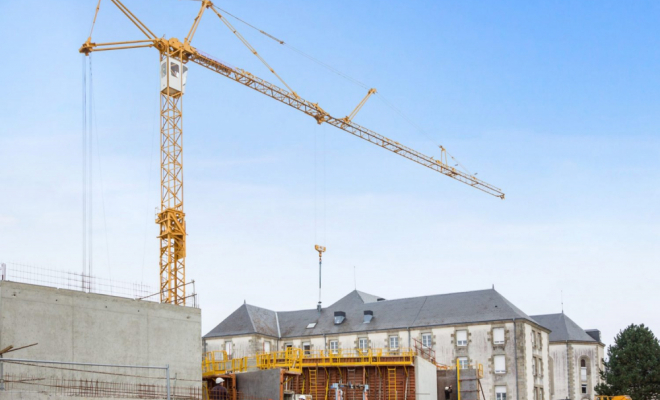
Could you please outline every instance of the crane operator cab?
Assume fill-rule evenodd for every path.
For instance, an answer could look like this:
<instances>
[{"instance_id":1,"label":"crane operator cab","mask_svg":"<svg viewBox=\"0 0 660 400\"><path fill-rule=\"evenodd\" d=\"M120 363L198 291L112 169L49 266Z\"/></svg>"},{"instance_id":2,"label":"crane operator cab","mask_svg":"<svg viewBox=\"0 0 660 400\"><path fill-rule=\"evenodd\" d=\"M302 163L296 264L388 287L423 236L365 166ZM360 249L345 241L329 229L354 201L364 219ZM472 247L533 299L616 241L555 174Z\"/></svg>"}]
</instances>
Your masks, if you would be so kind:
<instances>
[{"instance_id":1,"label":"crane operator cab","mask_svg":"<svg viewBox=\"0 0 660 400\"><path fill-rule=\"evenodd\" d=\"M179 93L184 94L185 92L185 88L188 68L179 60L167 56L161 61L160 74L160 88L162 93L167 94L167 90L169 87L169 94L174 95Z\"/></svg>"}]
</instances>

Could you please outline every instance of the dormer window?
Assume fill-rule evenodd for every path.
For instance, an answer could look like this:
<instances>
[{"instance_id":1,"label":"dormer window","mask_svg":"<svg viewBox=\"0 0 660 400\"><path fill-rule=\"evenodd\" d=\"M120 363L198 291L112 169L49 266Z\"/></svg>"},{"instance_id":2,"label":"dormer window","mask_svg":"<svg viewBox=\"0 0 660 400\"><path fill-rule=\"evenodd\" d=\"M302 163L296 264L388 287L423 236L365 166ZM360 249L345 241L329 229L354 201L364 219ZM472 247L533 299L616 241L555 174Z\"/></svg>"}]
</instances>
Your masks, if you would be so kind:
<instances>
[{"instance_id":1,"label":"dormer window","mask_svg":"<svg viewBox=\"0 0 660 400\"><path fill-rule=\"evenodd\" d=\"M306 329L313 329L316 325L317 323L315 322L311 322L313 323L309 323L306 327Z\"/></svg>"},{"instance_id":2,"label":"dormer window","mask_svg":"<svg viewBox=\"0 0 660 400\"><path fill-rule=\"evenodd\" d=\"M338 325L344 322L346 316L345 312L341 311L336 311L334 314L334 324L337 325Z\"/></svg>"},{"instance_id":3,"label":"dormer window","mask_svg":"<svg viewBox=\"0 0 660 400\"><path fill-rule=\"evenodd\" d=\"M362 321L366 324L370 323L373 318L373 312L374 311L366 310L364 312L364 321Z\"/></svg>"}]
</instances>

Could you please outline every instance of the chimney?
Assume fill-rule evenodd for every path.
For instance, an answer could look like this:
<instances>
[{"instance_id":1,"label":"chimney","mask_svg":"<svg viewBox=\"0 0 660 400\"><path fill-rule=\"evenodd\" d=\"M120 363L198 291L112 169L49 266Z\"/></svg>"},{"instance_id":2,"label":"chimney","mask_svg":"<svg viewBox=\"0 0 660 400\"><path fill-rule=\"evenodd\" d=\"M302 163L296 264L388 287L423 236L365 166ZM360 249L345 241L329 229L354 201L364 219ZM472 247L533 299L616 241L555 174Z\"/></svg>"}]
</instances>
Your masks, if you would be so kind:
<instances>
[{"instance_id":1,"label":"chimney","mask_svg":"<svg viewBox=\"0 0 660 400\"><path fill-rule=\"evenodd\" d=\"M601 334L600 330L596 329L590 329L584 331L595 340L600 343L601 341Z\"/></svg>"}]
</instances>

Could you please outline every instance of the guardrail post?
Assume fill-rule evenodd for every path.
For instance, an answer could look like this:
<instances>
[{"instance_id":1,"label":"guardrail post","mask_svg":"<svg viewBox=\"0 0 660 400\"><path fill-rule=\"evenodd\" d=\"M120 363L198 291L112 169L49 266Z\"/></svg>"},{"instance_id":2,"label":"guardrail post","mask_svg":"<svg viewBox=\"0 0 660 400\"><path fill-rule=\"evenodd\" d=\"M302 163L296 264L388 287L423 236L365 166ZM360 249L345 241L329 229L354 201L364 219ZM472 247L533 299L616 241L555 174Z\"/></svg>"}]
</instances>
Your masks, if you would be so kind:
<instances>
[{"instance_id":1,"label":"guardrail post","mask_svg":"<svg viewBox=\"0 0 660 400\"><path fill-rule=\"evenodd\" d=\"M2 360L3 356L3 355L0 354L0 391L4 391L5 389L4 370L4 364ZM4 265L3 263L3 267L4 269ZM3 273L3 277L4 279L4 275Z\"/></svg>"},{"instance_id":2,"label":"guardrail post","mask_svg":"<svg viewBox=\"0 0 660 400\"><path fill-rule=\"evenodd\" d=\"M170 364L166 365L166 380L167 396L167 400L171 400L170 383L170 370L169 365Z\"/></svg>"}]
</instances>

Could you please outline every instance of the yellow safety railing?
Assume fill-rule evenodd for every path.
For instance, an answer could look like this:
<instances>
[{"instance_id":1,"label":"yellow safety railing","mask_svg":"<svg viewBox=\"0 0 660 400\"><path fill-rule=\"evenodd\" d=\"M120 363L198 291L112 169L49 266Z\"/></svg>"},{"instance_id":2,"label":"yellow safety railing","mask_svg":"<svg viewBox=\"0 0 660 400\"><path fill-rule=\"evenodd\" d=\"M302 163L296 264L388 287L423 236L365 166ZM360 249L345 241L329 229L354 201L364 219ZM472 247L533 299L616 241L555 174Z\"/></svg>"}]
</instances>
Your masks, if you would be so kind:
<instances>
[{"instance_id":1,"label":"yellow safety railing","mask_svg":"<svg viewBox=\"0 0 660 400\"><path fill-rule=\"evenodd\" d=\"M207 375L226 374L241 372L247 371L249 361L248 357L229 359L225 351L213 351L211 352L207 352L202 361L202 372L203 376Z\"/></svg>"},{"instance_id":2,"label":"yellow safety railing","mask_svg":"<svg viewBox=\"0 0 660 400\"><path fill-rule=\"evenodd\" d=\"M217 351L207 352L202 361L202 372L203 376L219 375L243 372L249 369L259 369L286 368L293 371L302 371L302 367L333 367L358 365L369 366L367 365L381 366L412 365L416 354L414 350L406 348L394 349L366 349L306 350L290 347L283 351L260 353L255 356L229 359L225 351Z\"/></svg>"},{"instance_id":3,"label":"yellow safety railing","mask_svg":"<svg viewBox=\"0 0 660 400\"><path fill-rule=\"evenodd\" d=\"M619 395L615 396L595 396L594 399L597 400L631 400L631 398L629 396L625 395Z\"/></svg>"},{"instance_id":4,"label":"yellow safety railing","mask_svg":"<svg viewBox=\"0 0 660 400\"><path fill-rule=\"evenodd\" d=\"M326 350L308 350L303 352L302 362L303 366L327 367L332 366L357 365L411 365L414 361L415 352L407 348L393 349L348 349Z\"/></svg>"},{"instance_id":5,"label":"yellow safety railing","mask_svg":"<svg viewBox=\"0 0 660 400\"><path fill-rule=\"evenodd\" d=\"M457 377L457 400L461 400L461 370L470 369L476 369L477 379L483 379L483 364L469 365L468 364L467 368L461 368L459 360L457 358L455 366Z\"/></svg>"},{"instance_id":6,"label":"yellow safety railing","mask_svg":"<svg viewBox=\"0 0 660 400\"><path fill-rule=\"evenodd\" d=\"M302 365L301 361L302 357L302 349L290 347L285 350L267 353L260 353L256 355L256 367L259 369L286 368L296 371L302 371Z\"/></svg>"}]
</instances>

